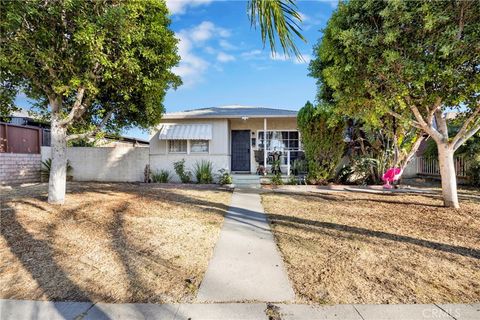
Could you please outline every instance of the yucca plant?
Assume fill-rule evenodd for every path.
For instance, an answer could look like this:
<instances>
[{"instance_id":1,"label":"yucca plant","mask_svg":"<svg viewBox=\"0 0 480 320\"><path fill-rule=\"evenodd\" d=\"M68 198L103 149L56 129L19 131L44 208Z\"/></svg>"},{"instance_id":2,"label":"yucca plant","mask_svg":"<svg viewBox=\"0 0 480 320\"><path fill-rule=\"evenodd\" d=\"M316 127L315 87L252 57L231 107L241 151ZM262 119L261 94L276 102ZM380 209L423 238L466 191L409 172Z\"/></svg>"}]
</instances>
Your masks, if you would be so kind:
<instances>
[{"instance_id":1,"label":"yucca plant","mask_svg":"<svg viewBox=\"0 0 480 320\"><path fill-rule=\"evenodd\" d=\"M49 179L52 161L52 160L53 159L49 158L41 162L41 181L48 181ZM72 179L72 175L71 174L73 170L73 168L71 165L69 160L67 160L67 168L66 166L67 174L67 180L71 180Z\"/></svg>"},{"instance_id":2,"label":"yucca plant","mask_svg":"<svg viewBox=\"0 0 480 320\"><path fill-rule=\"evenodd\" d=\"M155 183L167 183L170 181L171 175L170 177L170 172L167 170L161 170L154 173L152 173L152 181Z\"/></svg>"},{"instance_id":3,"label":"yucca plant","mask_svg":"<svg viewBox=\"0 0 480 320\"><path fill-rule=\"evenodd\" d=\"M213 163L207 160L203 160L200 162L196 162L194 169L194 174L198 183L203 184L209 184L213 183Z\"/></svg>"}]
</instances>

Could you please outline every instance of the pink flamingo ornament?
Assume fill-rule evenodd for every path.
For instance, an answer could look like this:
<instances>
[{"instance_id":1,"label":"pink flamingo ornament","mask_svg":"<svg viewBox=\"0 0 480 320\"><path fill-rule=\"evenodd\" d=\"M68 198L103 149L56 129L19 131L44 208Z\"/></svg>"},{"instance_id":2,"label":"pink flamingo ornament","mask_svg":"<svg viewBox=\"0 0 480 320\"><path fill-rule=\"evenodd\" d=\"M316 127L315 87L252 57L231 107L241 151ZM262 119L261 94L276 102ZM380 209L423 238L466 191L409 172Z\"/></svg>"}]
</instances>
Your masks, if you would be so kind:
<instances>
[{"instance_id":1,"label":"pink flamingo ornament","mask_svg":"<svg viewBox=\"0 0 480 320\"><path fill-rule=\"evenodd\" d=\"M394 167L390 168L383 174L382 179L385 183L383 186L384 189L392 189L393 186L389 183L393 183L395 181L399 180L403 170L401 168L397 168Z\"/></svg>"}]
</instances>

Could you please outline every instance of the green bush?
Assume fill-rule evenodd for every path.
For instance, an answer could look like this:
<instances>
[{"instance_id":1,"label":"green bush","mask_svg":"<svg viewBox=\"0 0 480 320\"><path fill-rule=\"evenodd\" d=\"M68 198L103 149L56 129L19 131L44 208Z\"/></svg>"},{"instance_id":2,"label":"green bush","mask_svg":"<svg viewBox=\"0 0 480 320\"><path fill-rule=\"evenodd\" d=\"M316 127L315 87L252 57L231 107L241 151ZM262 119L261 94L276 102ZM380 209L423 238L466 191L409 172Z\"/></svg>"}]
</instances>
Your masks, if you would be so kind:
<instances>
[{"instance_id":1,"label":"green bush","mask_svg":"<svg viewBox=\"0 0 480 320\"><path fill-rule=\"evenodd\" d=\"M232 176L230 174L226 169L220 169L219 172L220 175L219 180L219 184L221 185L225 185L232 184L233 182Z\"/></svg>"},{"instance_id":2,"label":"green bush","mask_svg":"<svg viewBox=\"0 0 480 320\"><path fill-rule=\"evenodd\" d=\"M302 137L302 144L305 152L308 168L307 180L313 184L325 183L335 177L335 170L341 159L344 153L345 145L343 140L344 124L342 119L337 116L329 105L323 104L314 107L309 101L299 112L297 120L299 129Z\"/></svg>"},{"instance_id":3,"label":"green bush","mask_svg":"<svg viewBox=\"0 0 480 320\"><path fill-rule=\"evenodd\" d=\"M297 179L295 176L296 175L291 175L288 180L287 184L290 185L296 185L298 184L298 180Z\"/></svg>"},{"instance_id":4,"label":"green bush","mask_svg":"<svg viewBox=\"0 0 480 320\"><path fill-rule=\"evenodd\" d=\"M52 160L53 159L49 158L45 160L40 163L42 164L40 174L41 172L41 180L44 181L48 181L49 179L52 161ZM67 170L66 174L67 176L67 180L71 178L71 172L73 171L73 167L71 165L69 160L67 160Z\"/></svg>"},{"instance_id":5,"label":"green bush","mask_svg":"<svg viewBox=\"0 0 480 320\"><path fill-rule=\"evenodd\" d=\"M185 159L183 159L173 163L175 172L179 177L182 183L190 183L191 181L191 172L185 169Z\"/></svg>"},{"instance_id":6,"label":"green bush","mask_svg":"<svg viewBox=\"0 0 480 320\"><path fill-rule=\"evenodd\" d=\"M476 187L480 187L480 161L473 161L468 171L468 180L469 184Z\"/></svg>"},{"instance_id":7,"label":"green bush","mask_svg":"<svg viewBox=\"0 0 480 320\"><path fill-rule=\"evenodd\" d=\"M299 175L303 173L307 173L308 171L308 164L306 160L301 159L297 159L293 161L292 169L291 170L294 176L295 175Z\"/></svg>"},{"instance_id":8,"label":"green bush","mask_svg":"<svg viewBox=\"0 0 480 320\"><path fill-rule=\"evenodd\" d=\"M170 173L168 170L160 170L160 171L153 173L152 174L152 181L156 183L167 183L169 182L171 178Z\"/></svg>"},{"instance_id":9,"label":"green bush","mask_svg":"<svg viewBox=\"0 0 480 320\"><path fill-rule=\"evenodd\" d=\"M202 160L201 162L196 162L194 170L194 174L198 183L203 184L209 184L213 183L213 165L210 161L206 160Z\"/></svg>"},{"instance_id":10,"label":"green bush","mask_svg":"<svg viewBox=\"0 0 480 320\"><path fill-rule=\"evenodd\" d=\"M281 173L277 173L276 175L272 176L271 181L272 185L282 185L284 184L282 178Z\"/></svg>"}]
</instances>

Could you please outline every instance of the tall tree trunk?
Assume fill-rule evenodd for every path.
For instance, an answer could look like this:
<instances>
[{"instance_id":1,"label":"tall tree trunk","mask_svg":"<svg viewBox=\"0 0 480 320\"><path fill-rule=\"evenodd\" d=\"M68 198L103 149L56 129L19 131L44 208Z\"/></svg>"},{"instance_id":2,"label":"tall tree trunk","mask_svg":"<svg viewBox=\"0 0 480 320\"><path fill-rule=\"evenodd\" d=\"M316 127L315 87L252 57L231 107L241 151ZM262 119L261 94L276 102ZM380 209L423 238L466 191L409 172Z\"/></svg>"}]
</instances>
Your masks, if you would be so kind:
<instances>
[{"instance_id":1,"label":"tall tree trunk","mask_svg":"<svg viewBox=\"0 0 480 320\"><path fill-rule=\"evenodd\" d=\"M444 201L444 205L447 207L459 208L459 204L457 190L457 185L455 168L454 159L454 152L453 148L448 146L445 142L440 144L437 142L438 153L440 169L442 188L443 197Z\"/></svg>"},{"instance_id":2,"label":"tall tree trunk","mask_svg":"<svg viewBox=\"0 0 480 320\"><path fill-rule=\"evenodd\" d=\"M66 191L66 179L67 157L66 128L60 125L60 120L57 113L52 113L51 120L51 156L52 160L51 164L49 180L48 197L48 202L55 204L63 204Z\"/></svg>"}]
</instances>

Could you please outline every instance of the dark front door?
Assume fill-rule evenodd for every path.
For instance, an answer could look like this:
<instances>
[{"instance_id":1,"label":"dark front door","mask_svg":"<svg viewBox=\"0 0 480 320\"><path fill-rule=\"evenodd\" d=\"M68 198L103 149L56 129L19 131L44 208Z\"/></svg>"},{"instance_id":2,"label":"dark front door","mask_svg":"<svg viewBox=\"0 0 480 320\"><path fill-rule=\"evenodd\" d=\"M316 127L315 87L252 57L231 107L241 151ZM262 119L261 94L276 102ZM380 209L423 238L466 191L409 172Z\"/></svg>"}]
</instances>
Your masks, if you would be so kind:
<instances>
[{"instance_id":1,"label":"dark front door","mask_svg":"<svg viewBox=\"0 0 480 320\"><path fill-rule=\"evenodd\" d=\"M250 130L232 130L232 135L231 144L232 142L231 151L232 149L231 163L232 171L250 171Z\"/></svg>"}]
</instances>

